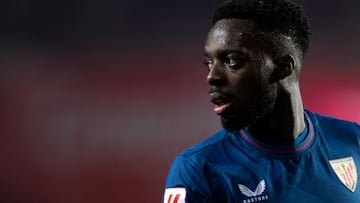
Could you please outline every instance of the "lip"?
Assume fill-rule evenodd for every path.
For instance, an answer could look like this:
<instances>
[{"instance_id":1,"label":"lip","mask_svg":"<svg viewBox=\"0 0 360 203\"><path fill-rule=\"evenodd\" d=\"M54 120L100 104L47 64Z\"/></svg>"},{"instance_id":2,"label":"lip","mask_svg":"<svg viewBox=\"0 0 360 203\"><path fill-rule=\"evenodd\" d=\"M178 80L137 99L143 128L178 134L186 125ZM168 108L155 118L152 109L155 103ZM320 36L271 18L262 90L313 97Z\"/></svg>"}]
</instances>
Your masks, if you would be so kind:
<instances>
[{"instance_id":1,"label":"lip","mask_svg":"<svg viewBox=\"0 0 360 203\"><path fill-rule=\"evenodd\" d=\"M224 113L231 105L231 99L227 96L218 92L212 92L208 95L210 96L210 101L215 105L214 110L216 114L220 115Z\"/></svg>"},{"instance_id":2,"label":"lip","mask_svg":"<svg viewBox=\"0 0 360 203\"><path fill-rule=\"evenodd\" d=\"M222 105L230 102L230 98L220 93L216 92L213 92L209 94L210 98L210 100L213 104L218 105Z\"/></svg>"}]
</instances>

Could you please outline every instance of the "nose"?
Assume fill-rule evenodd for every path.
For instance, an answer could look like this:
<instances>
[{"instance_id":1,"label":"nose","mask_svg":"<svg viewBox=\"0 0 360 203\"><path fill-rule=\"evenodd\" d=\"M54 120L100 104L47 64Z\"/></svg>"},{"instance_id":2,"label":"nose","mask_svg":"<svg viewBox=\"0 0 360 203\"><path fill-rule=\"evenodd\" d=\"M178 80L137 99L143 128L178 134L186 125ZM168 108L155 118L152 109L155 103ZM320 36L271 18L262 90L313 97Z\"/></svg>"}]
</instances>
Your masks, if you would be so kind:
<instances>
[{"instance_id":1,"label":"nose","mask_svg":"<svg viewBox=\"0 0 360 203\"><path fill-rule=\"evenodd\" d=\"M218 63L214 63L209 69L208 76L207 74L207 79L208 83L212 86L219 86L223 85L226 81L225 69L222 65Z\"/></svg>"}]
</instances>

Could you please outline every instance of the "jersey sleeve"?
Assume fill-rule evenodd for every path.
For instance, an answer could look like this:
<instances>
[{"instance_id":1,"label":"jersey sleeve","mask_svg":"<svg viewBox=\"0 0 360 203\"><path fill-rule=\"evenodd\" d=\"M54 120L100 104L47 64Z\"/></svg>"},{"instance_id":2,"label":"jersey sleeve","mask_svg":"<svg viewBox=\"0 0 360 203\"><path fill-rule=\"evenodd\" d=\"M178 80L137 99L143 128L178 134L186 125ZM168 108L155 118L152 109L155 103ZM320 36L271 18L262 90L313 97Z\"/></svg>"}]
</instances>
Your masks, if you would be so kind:
<instances>
[{"instance_id":1,"label":"jersey sleeve","mask_svg":"<svg viewBox=\"0 0 360 203\"><path fill-rule=\"evenodd\" d=\"M181 155L176 157L170 169L165 186L165 191L163 199L163 203L210 203L211 193L207 182L204 168L204 164L195 160L190 159Z\"/></svg>"}]
</instances>

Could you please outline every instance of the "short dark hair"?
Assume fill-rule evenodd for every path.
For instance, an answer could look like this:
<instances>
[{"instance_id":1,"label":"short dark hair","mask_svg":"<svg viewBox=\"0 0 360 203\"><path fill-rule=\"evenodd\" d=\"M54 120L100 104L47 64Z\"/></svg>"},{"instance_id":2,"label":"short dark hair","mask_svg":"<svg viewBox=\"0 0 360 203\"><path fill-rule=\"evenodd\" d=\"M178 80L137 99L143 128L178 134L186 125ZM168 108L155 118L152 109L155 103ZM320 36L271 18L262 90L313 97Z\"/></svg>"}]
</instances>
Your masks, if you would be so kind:
<instances>
[{"instance_id":1,"label":"short dark hair","mask_svg":"<svg viewBox=\"0 0 360 203\"><path fill-rule=\"evenodd\" d=\"M310 44L310 25L308 20L303 11L302 7L288 0L227 0L218 6L214 13L212 21L214 25L219 20L233 18L251 20L255 22L255 29L265 33L278 33L292 38L293 42L297 44L303 53L304 56Z\"/></svg>"}]
</instances>

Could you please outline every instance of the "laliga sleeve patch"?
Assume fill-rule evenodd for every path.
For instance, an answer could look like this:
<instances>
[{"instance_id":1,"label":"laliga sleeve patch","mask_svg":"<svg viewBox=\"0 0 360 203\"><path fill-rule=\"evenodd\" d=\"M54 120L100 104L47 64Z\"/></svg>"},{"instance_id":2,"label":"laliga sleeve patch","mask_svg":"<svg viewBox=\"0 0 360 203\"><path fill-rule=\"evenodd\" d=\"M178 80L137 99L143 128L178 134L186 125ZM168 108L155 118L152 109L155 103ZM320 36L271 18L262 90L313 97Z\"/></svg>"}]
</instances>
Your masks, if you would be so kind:
<instances>
[{"instance_id":1,"label":"laliga sleeve patch","mask_svg":"<svg viewBox=\"0 0 360 203\"><path fill-rule=\"evenodd\" d=\"M184 188L167 188L166 190L165 188L164 201L163 203L185 203L186 191L186 189Z\"/></svg>"}]
</instances>

